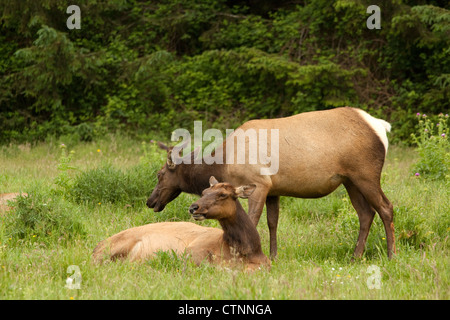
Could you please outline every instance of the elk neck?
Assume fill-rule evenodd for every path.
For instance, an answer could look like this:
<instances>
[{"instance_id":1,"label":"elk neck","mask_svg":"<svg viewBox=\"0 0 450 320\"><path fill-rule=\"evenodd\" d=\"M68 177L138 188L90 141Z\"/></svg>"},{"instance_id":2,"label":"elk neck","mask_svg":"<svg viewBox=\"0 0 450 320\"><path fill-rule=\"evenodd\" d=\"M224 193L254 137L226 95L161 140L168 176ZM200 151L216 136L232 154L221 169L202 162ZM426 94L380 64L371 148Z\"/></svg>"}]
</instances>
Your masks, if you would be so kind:
<instances>
[{"instance_id":1,"label":"elk neck","mask_svg":"<svg viewBox=\"0 0 450 320\"><path fill-rule=\"evenodd\" d=\"M220 181L224 180L223 179L223 172L225 167L224 164L220 164L216 163L208 164L202 158L202 162L198 164L194 163L188 164L180 163L181 168L180 169L182 182L181 189L184 192L194 194L201 195L202 191L210 186L209 181L210 177L213 176Z\"/></svg>"},{"instance_id":2,"label":"elk neck","mask_svg":"<svg viewBox=\"0 0 450 320\"><path fill-rule=\"evenodd\" d=\"M223 239L228 246L233 248L238 253L243 256L248 256L254 254L262 254L262 251L260 238L255 226L250 219L238 200L236 200L236 213L233 217L219 220L219 222L224 232Z\"/></svg>"}]
</instances>

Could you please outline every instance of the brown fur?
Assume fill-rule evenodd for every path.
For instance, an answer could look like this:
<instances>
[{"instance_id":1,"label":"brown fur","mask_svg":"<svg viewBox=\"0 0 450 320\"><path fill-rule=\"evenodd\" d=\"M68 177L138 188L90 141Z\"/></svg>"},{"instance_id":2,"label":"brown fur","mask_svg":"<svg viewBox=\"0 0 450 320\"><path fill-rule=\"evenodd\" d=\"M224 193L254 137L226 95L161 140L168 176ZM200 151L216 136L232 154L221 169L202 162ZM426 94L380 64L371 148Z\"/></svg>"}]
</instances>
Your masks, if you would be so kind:
<instances>
[{"instance_id":1,"label":"brown fur","mask_svg":"<svg viewBox=\"0 0 450 320\"><path fill-rule=\"evenodd\" d=\"M239 264L244 264L247 269L254 269L263 266L270 266L270 260L262 253L260 239L255 227L248 217L237 199L238 196L245 197L246 195L236 193L236 189L229 184L213 182L210 188L204 191L204 196L190 207L190 211L196 220L211 219L218 219L223 229L204 227L188 222L167 222L150 224L125 230L99 243L93 253L93 259L97 264L105 260L126 259L133 261L152 258L159 251L168 251L172 250L179 255L186 253L193 258L194 262L199 264L206 260L212 263ZM254 190L256 186L245 186Z\"/></svg>"},{"instance_id":2,"label":"brown fur","mask_svg":"<svg viewBox=\"0 0 450 320\"><path fill-rule=\"evenodd\" d=\"M277 253L276 233L279 213L279 196L290 196L304 198L316 198L325 196L334 191L339 185L344 184L360 220L360 232L354 254L357 258L362 255L369 230L376 210L379 214L385 226L388 254L390 258L395 251L393 219L393 207L382 191L380 184L381 173L387 149L375 130L357 108L344 107L325 111L308 112L285 118L248 121L239 128L245 131L249 129L279 129L279 171L273 175L260 175L260 169L269 165L231 164L179 164L169 169L166 164L160 172L162 176L147 202L148 206L156 211L160 211L181 192L200 194L201 190L207 187L207 178L213 174L221 180L236 185L255 183L258 187L249 199L249 214L254 224L258 223L265 203L267 207L267 217L270 234L270 249L271 257L275 257ZM226 142L235 138L236 130L222 145L216 148L215 152L220 154L226 159ZM239 152L248 152L248 143L245 150L238 150L235 143L235 155ZM271 150L269 138L267 150Z\"/></svg>"},{"instance_id":3,"label":"brown fur","mask_svg":"<svg viewBox=\"0 0 450 320\"><path fill-rule=\"evenodd\" d=\"M8 201L12 201L17 197L21 195L26 196L28 195L25 193L3 193L5 194L0 194L0 212L8 211L10 208L8 204Z\"/></svg>"}]
</instances>

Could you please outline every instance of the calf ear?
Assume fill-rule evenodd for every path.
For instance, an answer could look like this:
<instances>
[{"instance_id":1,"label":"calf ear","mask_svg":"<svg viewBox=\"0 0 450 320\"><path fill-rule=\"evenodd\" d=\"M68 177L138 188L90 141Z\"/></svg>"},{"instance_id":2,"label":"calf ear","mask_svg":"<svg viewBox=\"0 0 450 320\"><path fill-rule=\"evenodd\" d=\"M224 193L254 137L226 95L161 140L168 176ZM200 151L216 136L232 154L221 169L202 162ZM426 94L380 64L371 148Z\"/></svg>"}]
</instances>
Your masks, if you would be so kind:
<instances>
[{"instance_id":1,"label":"calf ear","mask_svg":"<svg viewBox=\"0 0 450 320\"><path fill-rule=\"evenodd\" d=\"M254 184L250 184L248 185L242 186L235 188L235 191L238 197L243 198L247 198L255 191L256 187L256 185Z\"/></svg>"},{"instance_id":2,"label":"calf ear","mask_svg":"<svg viewBox=\"0 0 450 320\"><path fill-rule=\"evenodd\" d=\"M217 179L213 176L211 176L209 180L210 186L211 187L218 183Z\"/></svg>"}]
</instances>

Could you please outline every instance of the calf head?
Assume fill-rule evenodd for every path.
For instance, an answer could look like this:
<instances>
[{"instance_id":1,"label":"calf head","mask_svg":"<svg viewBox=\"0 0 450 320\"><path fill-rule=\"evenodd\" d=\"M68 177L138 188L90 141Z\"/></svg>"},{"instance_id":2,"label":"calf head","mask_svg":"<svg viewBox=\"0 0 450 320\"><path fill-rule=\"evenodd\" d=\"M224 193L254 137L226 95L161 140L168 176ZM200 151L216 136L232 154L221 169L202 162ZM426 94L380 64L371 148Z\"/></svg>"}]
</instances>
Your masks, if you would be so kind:
<instances>
[{"instance_id":1,"label":"calf head","mask_svg":"<svg viewBox=\"0 0 450 320\"><path fill-rule=\"evenodd\" d=\"M210 184L210 187L204 190L201 198L189 207L189 211L194 219L199 221L206 219L215 219L219 220L226 219L232 219L236 213L236 201L238 197L243 198L248 198L253 193L256 188L255 184L246 185L235 188L230 183L219 183L212 175L209 180Z\"/></svg>"}]
</instances>

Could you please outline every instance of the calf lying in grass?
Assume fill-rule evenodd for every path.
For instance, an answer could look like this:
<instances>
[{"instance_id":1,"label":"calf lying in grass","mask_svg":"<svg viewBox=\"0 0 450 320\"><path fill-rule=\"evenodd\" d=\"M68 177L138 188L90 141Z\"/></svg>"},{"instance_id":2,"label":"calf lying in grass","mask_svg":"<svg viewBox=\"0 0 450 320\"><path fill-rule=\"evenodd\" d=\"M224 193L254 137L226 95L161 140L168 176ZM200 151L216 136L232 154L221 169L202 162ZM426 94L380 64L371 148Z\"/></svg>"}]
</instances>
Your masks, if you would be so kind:
<instances>
[{"instance_id":1,"label":"calf lying in grass","mask_svg":"<svg viewBox=\"0 0 450 320\"><path fill-rule=\"evenodd\" d=\"M155 256L158 251L173 251L179 255L187 253L197 265L204 261L220 264L243 264L249 269L255 269L261 266L270 266L270 261L262 252L259 234L237 199L238 197L246 198L252 194L256 187L255 185L247 185L236 188L227 183L220 183L213 177L210 177L210 188L204 190L200 199L190 206L189 211L195 220L214 219L218 220L223 230L217 228L205 227L188 222L168 222L149 224L125 230L99 243L92 254L95 262L99 263L105 260L128 259L132 261L150 259Z\"/></svg>"}]
</instances>

